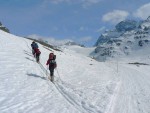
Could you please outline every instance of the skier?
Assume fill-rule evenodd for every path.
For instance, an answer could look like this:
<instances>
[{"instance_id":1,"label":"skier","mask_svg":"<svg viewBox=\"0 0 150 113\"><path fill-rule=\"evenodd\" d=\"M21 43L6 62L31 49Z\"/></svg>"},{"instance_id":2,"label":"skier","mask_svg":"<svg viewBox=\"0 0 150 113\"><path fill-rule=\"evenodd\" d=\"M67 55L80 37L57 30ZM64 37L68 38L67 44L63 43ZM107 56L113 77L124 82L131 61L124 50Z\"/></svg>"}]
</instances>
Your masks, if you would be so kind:
<instances>
[{"instance_id":1,"label":"skier","mask_svg":"<svg viewBox=\"0 0 150 113\"><path fill-rule=\"evenodd\" d=\"M36 54L34 54L36 58L36 62L39 63L40 54L41 54L40 50L38 48L34 48L34 53Z\"/></svg>"},{"instance_id":2,"label":"skier","mask_svg":"<svg viewBox=\"0 0 150 113\"><path fill-rule=\"evenodd\" d=\"M31 45L32 49L32 53L34 56L35 58L35 54L34 49L37 48L38 48L38 46L36 42L34 40Z\"/></svg>"},{"instance_id":3,"label":"skier","mask_svg":"<svg viewBox=\"0 0 150 113\"><path fill-rule=\"evenodd\" d=\"M53 54L55 53L50 53L49 55L49 59L47 61L46 65L49 65L50 75L50 79L53 83L54 79L54 70L57 66L57 64L55 60L56 59L56 55Z\"/></svg>"}]
</instances>

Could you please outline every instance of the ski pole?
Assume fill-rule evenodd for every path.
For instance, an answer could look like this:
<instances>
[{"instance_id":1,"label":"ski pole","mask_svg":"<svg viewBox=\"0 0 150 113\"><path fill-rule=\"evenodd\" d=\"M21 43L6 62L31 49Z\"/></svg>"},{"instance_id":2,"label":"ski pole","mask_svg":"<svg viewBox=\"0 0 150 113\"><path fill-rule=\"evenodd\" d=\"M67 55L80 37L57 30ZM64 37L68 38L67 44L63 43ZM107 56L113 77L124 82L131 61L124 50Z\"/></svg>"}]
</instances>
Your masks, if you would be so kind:
<instances>
[{"instance_id":1,"label":"ski pole","mask_svg":"<svg viewBox=\"0 0 150 113\"><path fill-rule=\"evenodd\" d=\"M46 74L48 77L48 66L47 64Z\"/></svg>"},{"instance_id":2,"label":"ski pole","mask_svg":"<svg viewBox=\"0 0 150 113\"><path fill-rule=\"evenodd\" d=\"M57 73L59 77L60 81L62 81L57 68L56 69Z\"/></svg>"}]
</instances>

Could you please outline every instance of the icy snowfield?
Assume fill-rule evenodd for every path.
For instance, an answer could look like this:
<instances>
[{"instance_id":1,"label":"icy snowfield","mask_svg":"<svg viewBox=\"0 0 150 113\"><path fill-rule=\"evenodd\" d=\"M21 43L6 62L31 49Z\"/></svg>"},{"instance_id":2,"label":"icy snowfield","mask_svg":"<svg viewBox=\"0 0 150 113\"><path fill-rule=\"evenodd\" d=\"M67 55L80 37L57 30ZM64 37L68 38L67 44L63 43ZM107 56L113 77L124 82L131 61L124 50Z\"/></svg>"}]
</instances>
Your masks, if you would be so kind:
<instances>
[{"instance_id":1,"label":"icy snowfield","mask_svg":"<svg viewBox=\"0 0 150 113\"><path fill-rule=\"evenodd\" d=\"M106 62L104 63L96 61L81 54L72 51L66 50L63 52L53 51L57 56L56 60L58 65L57 70L55 70L55 84L51 83L48 79L49 72L47 71L46 62L48 58L50 51L46 49L41 45L39 45L41 52L41 64L36 63L31 53L31 49L30 45L32 41L22 38L0 31L0 113L150 113L150 65L143 65L139 66L128 64L128 59L123 62L119 61L117 70L117 63L113 61ZM150 59L147 58L148 63Z\"/></svg>"}]
</instances>

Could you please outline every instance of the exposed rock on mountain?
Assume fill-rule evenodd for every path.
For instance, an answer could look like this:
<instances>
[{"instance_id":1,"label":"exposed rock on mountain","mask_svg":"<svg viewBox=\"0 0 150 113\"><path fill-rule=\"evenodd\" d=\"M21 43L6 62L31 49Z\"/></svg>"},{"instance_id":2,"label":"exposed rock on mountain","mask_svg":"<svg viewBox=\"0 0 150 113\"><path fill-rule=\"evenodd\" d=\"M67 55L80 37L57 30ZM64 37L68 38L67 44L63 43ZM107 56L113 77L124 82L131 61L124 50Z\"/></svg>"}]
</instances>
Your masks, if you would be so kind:
<instances>
[{"instance_id":1,"label":"exposed rock on mountain","mask_svg":"<svg viewBox=\"0 0 150 113\"><path fill-rule=\"evenodd\" d=\"M0 23L0 29L6 32L10 33L9 29L3 26L1 22Z\"/></svg>"}]
</instances>

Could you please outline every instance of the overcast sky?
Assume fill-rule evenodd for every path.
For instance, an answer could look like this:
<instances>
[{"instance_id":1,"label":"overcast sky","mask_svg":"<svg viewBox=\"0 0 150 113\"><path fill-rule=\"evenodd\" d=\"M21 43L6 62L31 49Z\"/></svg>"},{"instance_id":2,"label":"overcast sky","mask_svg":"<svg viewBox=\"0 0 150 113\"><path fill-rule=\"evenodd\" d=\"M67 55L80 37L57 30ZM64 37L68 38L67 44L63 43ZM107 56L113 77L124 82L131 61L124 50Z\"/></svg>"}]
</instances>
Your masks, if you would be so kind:
<instances>
[{"instance_id":1,"label":"overcast sky","mask_svg":"<svg viewBox=\"0 0 150 113\"><path fill-rule=\"evenodd\" d=\"M55 40L73 40L79 42L88 46L92 46L97 40L100 35L104 30L113 28L119 22L126 19L146 19L150 14L150 0L0 0L0 20L4 26L8 27L11 33L21 36L29 36L49 38Z\"/></svg>"}]
</instances>

